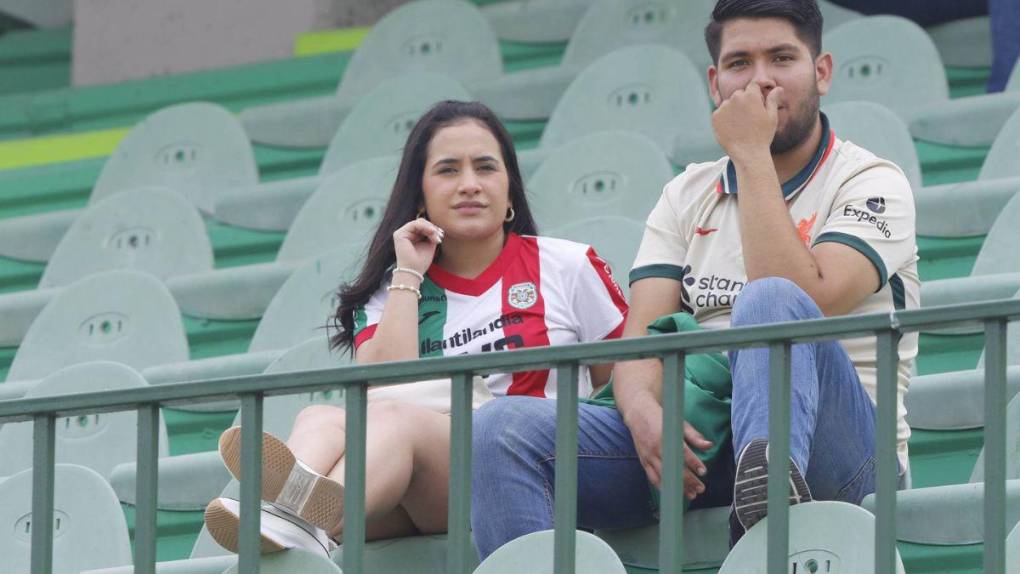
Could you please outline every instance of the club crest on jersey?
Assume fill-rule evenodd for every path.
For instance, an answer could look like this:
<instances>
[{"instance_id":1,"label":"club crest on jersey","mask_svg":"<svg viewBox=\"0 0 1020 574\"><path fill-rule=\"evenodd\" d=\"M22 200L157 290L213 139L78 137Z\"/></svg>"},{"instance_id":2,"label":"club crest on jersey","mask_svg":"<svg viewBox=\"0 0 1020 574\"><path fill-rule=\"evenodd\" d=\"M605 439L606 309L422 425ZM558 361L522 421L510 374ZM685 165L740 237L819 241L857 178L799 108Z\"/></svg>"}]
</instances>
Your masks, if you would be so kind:
<instances>
[{"instance_id":1,"label":"club crest on jersey","mask_svg":"<svg viewBox=\"0 0 1020 574\"><path fill-rule=\"evenodd\" d=\"M510 306L519 309L527 309L533 306L537 301L537 289L533 282L517 283L508 289L508 302Z\"/></svg>"}]
</instances>

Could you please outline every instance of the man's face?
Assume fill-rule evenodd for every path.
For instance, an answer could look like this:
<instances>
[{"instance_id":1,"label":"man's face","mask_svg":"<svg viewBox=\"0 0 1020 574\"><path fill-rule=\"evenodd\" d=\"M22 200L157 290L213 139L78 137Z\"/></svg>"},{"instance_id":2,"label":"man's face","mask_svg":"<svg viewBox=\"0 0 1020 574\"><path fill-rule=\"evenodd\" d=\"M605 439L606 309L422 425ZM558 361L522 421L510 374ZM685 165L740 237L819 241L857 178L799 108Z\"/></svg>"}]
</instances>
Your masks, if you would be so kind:
<instances>
[{"instance_id":1,"label":"man's face","mask_svg":"<svg viewBox=\"0 0 1020 574\"><path fill-rule=\"evenodd\" d=\"M801 144L809 136L818 116L820 96L827 92L831 81L832 59L828 53L813 59L809 47L797 36L793 24L782 18L740 18L725 23L722 30L719 61L709 69L709 83L712 97L717 107L738 90L756 80L761 87L763 97L776 87L782 87L783 91L778 110L778 125L771 147L771 154L777 155L787 152Z\"/></svg>"}]
</instances>

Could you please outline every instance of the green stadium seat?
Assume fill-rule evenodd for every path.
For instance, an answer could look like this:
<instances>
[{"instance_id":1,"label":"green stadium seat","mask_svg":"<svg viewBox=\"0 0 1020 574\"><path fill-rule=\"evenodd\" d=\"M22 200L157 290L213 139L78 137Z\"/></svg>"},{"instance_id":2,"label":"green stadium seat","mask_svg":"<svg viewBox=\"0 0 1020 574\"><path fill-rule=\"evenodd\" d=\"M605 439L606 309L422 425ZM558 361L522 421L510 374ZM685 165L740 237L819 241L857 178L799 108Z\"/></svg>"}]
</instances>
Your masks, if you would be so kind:
<instances>
[{"instance_id":1,"label":"green stadium seat","mask_svg":"<svg viewBox=\"0 0 1020 574\"><path fill-rule=\"evenodd\" d=\"M94 470L106 479L116 465L137 459L137 415L134 411L81 415L56 419L56 462L75 464ZM146 387L146 382L137 371L119 363L109 362L93 362L69 366L48 376L26 393L24 398L35 398L85 392L105 391ZM32 467L32 448L33 426L31 422L7 423L0 430L0 475L11 475ZM169 450L165 425L160 421L159 454L165 456Z\"/></svg>"},{"instance_id":2,"label":"green stadium seat","mask_svg":"<svg viewBox=\"0 0 1020 574\"><path fill-rule=\"evenodd\" d=\"M928 34L915 23L895 16L872 16L851 21L825 34L822 45L833 53L836 65L832 87L824 99L825 103L853 100L872 100L887 106L905 120L916 138L954 146L973 146L990 145L1005 121L1020 104L1020 93L1007 93L950 100L945 70L937 49Z\"/></svg>"},{"instance_id":3,"label":"green stadium seat","mask_svg":"<svg viewBox=\"0 0 1020 574\"><path fill-rule=\"evenodd\" d=\"M263 315L250 342L247 353L220 356L186 362L154 366L144 369L143 374L150 384L160 384L256 374L261 373L287 350L312 337L326 338L327 328L336 309L336 292L339 285L354 278L362 261L361 244L340 245L329 253L313 258L294 271L275 295Z\"/></svg>"},{"instance_id":4,"label":"green stadium seat","mask_svg":"<svg viewBox=\"0 0 1020 574\"><path fill-rule=\"evenodd\" d=\"M259 573L264 574L293 574L297 572L304 574L341 574L341 570L336 564L325 558L305 551L296 549L274 554L263 555L259 562ZM235 564L223 572L223 574L240 574L239 565Z\"/></svg>"},{"instance_id":5,"label":"green stadium seat","mask_svg":"<svg viewBox=\"0 0 1020 574\"><path fill-rule=\"evenodd\" d=\"M454 78L470 89L474 85L497 78L504 72L499 45L486 20L478 8L461 0L419 0L400 7L379 20L351 58L334 95L248 108L239 114L251 139L262 144L289 147L322 147L330 142L347 113L373 89L385 80L410 71L421 71L442 74Z\"/></svg>"},{"instance_id":6,"label":"green stadium seat","mask_svg":"<svg viewBox=\"0 0 1020 574\"><path fill-rule=\"evenodd\" d=\"M157 278L141 272L129 270L117 270L96 274L71 284L49 302L30 327L16 353L4 384L0 385L0 397L18 398L39 380L69 365L100 360L117 361L138 370L148 366L182 361L188 358L188 344L179 310L173 296Z\"/></svg>"},{"instance_id":7,"label":"green stadium seat","mask_svg":"<svg viewBox=\"0 0 1020 574\"><path fill-rule=\"evenodd\" d=\"M217 557L157 562L155 571L159 574L221 574L236 563L237 559L236 555ZM134 574L134 566L121 566L121 567L82 571L82 574Z\"/></svg>"},{"instance_id":8,"label":"green stadium seat","mask_svg":"<svg viewBox=\"0 0 1020 574\"><path fill-rule=\"evenodd\" d=\"M728 531L729 506L686 511L684 515L683 534L683 566L685 570L708 568L715 568L721 565L729 552ZM598 530L594 533L608 543L626 566L655 570L660 569L659 558L659 548L660 532L658 524L646 527L629 529Z\"/></svg>"},{"instance_id":9,"label":"green stadium seat","mask_svg":"<svg viewBox=\"0 0 1020 574\"><path fill-rule=\"evenodd\" d=\"M1008 574L1017 574L1020 570L1020 527L1014 527L1007 538L1006 549L1006 566Z\"/></svg>"},{"instance_id":10,"label":"green stadium seat","mask_svg":"<svg viewBox=\"0 0 1020 574\"><path fill-rule=\"evenodd\" d=\"M664 184L673 178L673 169L667 157L655 143L637 132L598 132L574 140L554 150L528 181L529 205L540 229L548 229L566 224L574 220L611 214L641 221L650 213L661 195Z\"/></svg>"},{"instance_id":11,"label":"green stadium seat","mask_svg":"<svg viewBox=\"0 0 1020 574\"><path fill-rule=\"evenodd\" d=\"M158 503L161 509L178 511L203 510L209 501L219 496L231 479L217 451L161 458L159 462ZM343 390L267 397L264 402L263 427L265 431L280 437L289 436L293 421L302 409L313 404L328 404L343 405ZM285 373L342 366L350 363L348 357L330 351L325 335L321 334L286 351L265 369L266 374ZM116 466L109 479L120 500L129 504L135 504L136 467L133 462ZM240 425L240 412L234 420L234 425ZM237 497L238 492L229 492L223 496Z\"/></svg>"},{"instance_id":12,"label":"green stadium seat","mask_svg":"<svg viewBox=\"0 0 1020 574\"><path fill-rule=\"evenodd\" d=\"M165 188L150 187L132 190L111 196L88 207L75 219L52 255L44 271L37 290L0 295L0 310L6 319L0 331L0 344L16 345L46 304L67 285L95 273L117 269L133 269L149 273L161 279L173 276L212 270L213 264L213 250L202 219L193 205L178 193Z\"/></svg>"},{"instance_id":13,"label":"green stadium seat","mask_svg":"<svg viewBox=\"0 0 1020 574\"><path fill-rule=\"evenodd\" d=\"M581 72L608 54L626 47L647 44L667 45L684 54L694 64L692 77L688 78L688 70L677 68L685 89L694 92L706 100L706 105L693 108L698 111L706 108L705 120L708 115L704 72L711 62L704 44L703 31L714 5L713 0L690 0L683 2L653 2L630 0L600 0L591 6L575 29L559 66L523 71L505 75L488 83L468 84L468 88L482 101L488 104L504 119L529 120L550 118L559 107L558 103ZM627 69L619 66L606 76L609 81Z\"/></svg>"},{"instance_id":14,"label":"green stadium seat","mask_svg":"<svg viewBox=\"0 0 1020 574\"><path fill-rule=\"evenodd\" d=\"M305 261L337 246L367 241L379 223L397 171L399 157L383 157L352 164L325 178L311 197L306 201L287 234L273 263L234 267L172 278L168 282L184 313L192 316L228 320L260 317L275 294L293 270Z\"/></svg>"},{"instance_id":15,"label":"green stadium seat","mask_svg":"<svg viewBox=\"0 0 1020 574\"><path fill-rule=\"evenodd\" d=\"M53 562L52 574L75 574L84 570L132 564L132 556L127 524L119 503L103 477L88 468L66 464L57 464L55 468ZM0 524L4 525L5 534L0 537L0 555L4 560L3 571L10 574L27 574L30 570L32 515L32 471L25 470L0 482Z\"/></svg>"},{"instance_id":16,"label":"green stadium seat","mask_svg":"<svg viewBox=\"0 0 1020 574\"><path fill-rule=\"evenodd\" d=\"M483 7L482 11L497 36L502 40L526 43L561 42L567 41L591 4L590 0L519 0L500 2Z\"/></svg>"},{"instance_id":17,"label":"green stadium seat","mask_svg":"<svg viewBox=\"0 0 1020 574\"><path fill-rule=\"evenodd\" d=\"M409 133L419 118L435 103L445 100L472 100L471 95L453 78L432 73L409 72L382 82L357 103L352 109L331 139L317 176L261 184L252 189L240 189L219 199L215 207L215 218L234 226L265 230L287 230L303 204L324 178L344 167L367 159L400 154Z\"/></svg>"},{"instance_id":18,"label":"green stadium seat","mask_svg":"<svg viewBox=\"0 0 1020 574\"><path fill-rule=\"evenodd\" d=\"M681 52L663 45L638 45L619 49L599 59L583 70L571 84L557 104L542 134L538 148L519 151L519 162L526 177L530 175L552 150L578 137L601 131L621 130L638 132L653 140L669 156L674 164L683 165L691 161L714 160L721 156L710 125L711 104L697 70Z\"/></svg>"},{"instance_id":19,"label":"green stadium seat","mask_svg":"<svg viewBox=\"0 0 1020 574\"><path fill-rule=\"evenodd\" d=\"M505 544L490 555L474 570L474 574L514 574L522 572L529 572L533 574L552 574L554 570L554 530L548 530L527 534ZM623 564L606 542L587 532L577 530L575 548L575 572L587 574L625 574L626 570Z\"/></svg>"},{"instance_id":20,"label":"green stadium seat","mask_svg":"<svg viewBox=\"0 0 1020 574\"><path fill-rule=\"evenodd\" d=\"M967 182L927 187L917 194L917 228L920 235L947 237L963 237L987 234L1006 204L1020 189L1020 165L1016 160L1017 148L1020 143L1020 109L1011 115L1002 127L986 157L976 180Z\"/></svg>"},{"instance_id":21,"label":"green stadium seat","mask_svg":"<svg viewBox=\"0 0 1020 574\"><path fill-rule=\"evenodd\" d=\"M258 171L251 145L235 116L222 106L206 103L188 103L168 107L154 113L133 127L104 165L88 199L90 206L109 196L146 186L166 187L180 193L206 214L211 214L216 196L239 187L249 187L258 182ZM18 217L0 221L0 255L28 261L47 261L63 234L80 212L76 210Z\"/></svg>"},{"instance_id":22,"label":"green stadium seat","mask_svg":"<svg viewBox=\"0 0 1020 574\"><path fill-rule=\"evenodd\" d=\"M1016 255L1020 250L1020 235L1016 231L1020 218L1020 194L1015 194L1002 209L988 233L975 261L972 271L968 277L951 278L924 282L921 287L921 302L924 307L1013 297L1020 288L1020 259ZM981 330L980 326L966 325L938 331L949 333L972 333Z\"/></svg>"},{"instance_id":23,"label":"green stadium seat","mask_svg":"<svg viewBox=\"0 0 1020 574\"><path fill-rule=\"evenodd\" d=\"M983 539L982 511L983 507L984 453L983 448L973 467L968 484L958 484L900 491L897 497L897 536L899 540L925 544L958 545L980 543ZM1012 528L1020 519L1020 457L1016 456L1020 437L1020 400L1013 396L1007 407L1006 441L1007 514L1008 528ZM962 401L964 392L983 394L983 388L964 387L954 396L944 396L945 400ZM862 504L867 508L874 509L874 495L868 495Z\"/></svg>"},{"instance_id":24,"label":"green stadium seat","mask_svg":"<svg viewBox=\"0 0 1020 574\"><path fill-rule=\"evenodd\" d=\"M926 31L936 46L946 67L973 68L990 68L992 64L992 49L990 19L987 15L951 21L929 27Z\"/></svg>"},{"instance_id":25,"label":"green stadium seat","mask_svg":"<svg viewBox=\"0 0 1020 574\"><path fill-rule=\"evenodd\" d=\"M818 0L818 5L823 17L823 31L827 31L835 28L846 22L863 17L860 13L826 0Z\"/></svg>"},{"instance_id":26,"label":"green stadium seat","mask_svg":"<svg viewBox=\"0 0 1020 574\"><path fill-rule=\"evenodd\" d=\"M874 102L861 100L840 102L825 106L823 110L830 122L830 126L838 138L858 145L880 157L896 163L903 171L916 195L922 186L921 168L914 143L906 123L893 112L884 106Z\"/></svg>"},{"instance_id":27,"label":"green stadium seat","mask_svg":"<svg viewBox=\"0 0 1020 574\"><path fill-rule=\"evenodd\" d=\"M625 297L629 297L629 283L627 274L631 268L638 251L644 231L644 221L615 216L598 216L575 221L545 232L551 236L591 245L612 270L616 270L614 276L621 288Z\"/></svg>"},{"instance_id":28,"label":"green stadium seat","mask_svg":"<svg viewBox=\"0 0 1020 574\"><path fill-rule=\"evenodd\" d=\"M839 502L817 501L792 506L790 510L789 563L791 572L802 573L820 572L867 574L874 572L875 540L875 518L871 513L855 505ZM734 547L719 570L719 574L764 574L766 570L767 532L768 516L748 531ZM903 573L904 569L898 553L896 559L896 573Z\"/></svg>"}]
</instances>

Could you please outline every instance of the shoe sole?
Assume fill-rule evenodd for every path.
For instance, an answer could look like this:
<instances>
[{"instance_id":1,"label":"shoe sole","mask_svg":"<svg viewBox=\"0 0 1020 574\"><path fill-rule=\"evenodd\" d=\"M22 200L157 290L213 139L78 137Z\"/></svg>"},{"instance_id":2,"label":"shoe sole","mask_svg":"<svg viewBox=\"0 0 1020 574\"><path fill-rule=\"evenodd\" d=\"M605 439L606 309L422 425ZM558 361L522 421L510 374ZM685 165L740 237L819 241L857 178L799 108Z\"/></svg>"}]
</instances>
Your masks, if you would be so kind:
<instances>
[{"instance_id":1,"label":"shoe sole","mask_svg":"<svg viewBox=\"0 0 1020 574\"><path fill-rule=\"evenodd\" d=\"M317 527L330 531L341 522L343 508L343 487L340 483L301 467L287 445L271 434L264 432L262 444L262 500L273 503ZM219 443L220 454L229 471L237 480L241 480L241 427L231 427L221 435Z\"/></svg>"},{"instance_id":2,"label":"shoe sole","mask_svg":"<svg viewBox=\"0 0 1020 574\"><path fill-rule=\"evenodd\" d=\"M756 441L749 444L738 462L734 490L734 507L737 518L746 531L751 528L767 515L768 479L767 441ZM812 501L809 488L796 465L791 460L790 467L790 494L789 501L791 505Z\"/></svg>"},{"instance_id":3,"label":"shoe sole","mask_svg":"<svg viewBox=\"0 0 1020 574\"><path fill-rule=\"evenodd\" d=\"M206 507L204 518L206 527L213 539L223 548L235 554L239 552L239 545L240 517L222 504L220 500L216 498ZM264 535L260 535L261 542L260 547L260 554L266 554L279 552L287 549Z\"/></svg>"}]
</instances>

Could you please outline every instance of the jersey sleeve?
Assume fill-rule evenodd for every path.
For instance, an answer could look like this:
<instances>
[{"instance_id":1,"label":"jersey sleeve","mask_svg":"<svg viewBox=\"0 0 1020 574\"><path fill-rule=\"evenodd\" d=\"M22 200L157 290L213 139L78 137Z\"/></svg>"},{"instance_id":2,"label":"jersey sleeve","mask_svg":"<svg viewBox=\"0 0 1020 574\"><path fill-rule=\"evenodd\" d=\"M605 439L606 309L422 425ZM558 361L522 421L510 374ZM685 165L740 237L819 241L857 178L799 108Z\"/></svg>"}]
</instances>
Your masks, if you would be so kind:
<instances>
[{"instance_id":1,"label":"jersey sleeve","mask_svg":"<svg viewBox=\"0 0 1020 574\"><path fill-rule=\"evenodd\" d=\"M909 184L902 172L889 164L880 164L857 174L845 183L837 195L830 213L815 239L813 245L831 242L847 245L864 255L874 266L879 276L880 282L877 291L884 287L889 278L913 258L916 248L915 210L912 192Z\"/></svg>"},{"instance_id":2,"label":"jersey sleeve","mask_svg":"<svg viewBox=\"0 0 1020 574\"><path fill-rule=\"evenodd\" d=\"M388 283L383 285L374 293L366 304L360 307L355 310L354 342L355 350L361 346L364 342L371 339L374 335L378 324L381 318L382 313L388 294L387 288Z\"/></svg>"},{"instance_id":3,"label":"jersey sleeve","mask_svg":"<svg viewBox=\"0 0 1020 574\"><path fill-rule=\"evenodd\" d=\"M645 228L636 258L629 275L629 284L642 279L654 277L670 278L679 281L683 279L683 270L689 246L688 238L682 233L682 218L676 202L678 190L683 187L684 176L680 175L666 186L656 205L646 220Z\"/></svg>"},{"instance_id":4,"label":"jersey sleeve","mask_svg":"<svg viewBox=\"0 0 1020 574\"><path fill-rule=\"evenodd\" d=\"M597 254L593 248L588 247L583 261L578 269L573 284L574 288L571 297L572 310L577 324L579 342L589 342L617 338L621 336L628 309L623 292L613 277L609 264Z\"/></svg>"}]
</instances>

